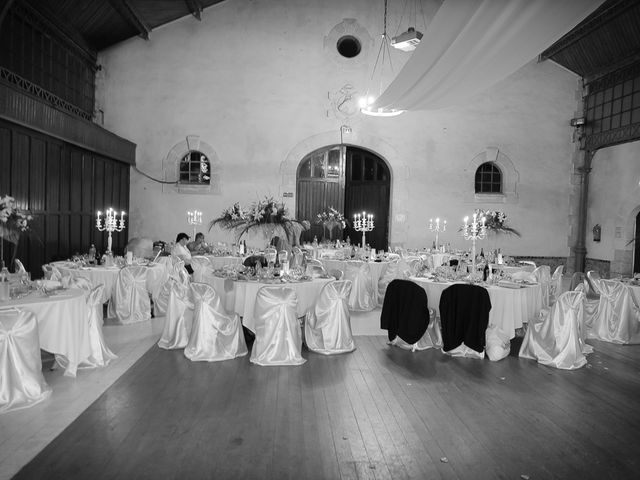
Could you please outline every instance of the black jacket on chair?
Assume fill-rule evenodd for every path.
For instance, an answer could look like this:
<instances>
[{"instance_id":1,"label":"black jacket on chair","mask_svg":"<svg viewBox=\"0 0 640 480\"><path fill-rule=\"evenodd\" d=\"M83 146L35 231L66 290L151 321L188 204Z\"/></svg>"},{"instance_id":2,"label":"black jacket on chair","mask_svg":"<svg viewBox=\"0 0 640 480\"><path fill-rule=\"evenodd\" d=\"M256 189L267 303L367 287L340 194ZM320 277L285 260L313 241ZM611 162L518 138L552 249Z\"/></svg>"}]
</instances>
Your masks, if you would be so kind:
<instances>
[{"instance_id":1,"label":"black jacket on chair","mask_svg":"<svg viewBox=\"0 0 640 480\"><path fill-rule=\"evenodd\" d=\"M428 299L425 291L417 284L408 280L396 279L389 283L385 294L381 316L381 328L388 330L388 337L391 342L397 336L409 344L415 344L425 333L429 323Z\"/></svg>"},{"instance_id":2,"label":"black jacket on chair","mask_svg":"<svg viewBox=\"0 0 640 480\"><path fill-rule=\"evenodd\" d=\"M447 352L457 347L463 342L468 347L478 352L483 352L485 345L485 336L491 304L490 298L486 289L479 286L467 284L455 284L442 291L439 307L442 326L443 344L443 351Z\"/></svg>"}]
</instances>

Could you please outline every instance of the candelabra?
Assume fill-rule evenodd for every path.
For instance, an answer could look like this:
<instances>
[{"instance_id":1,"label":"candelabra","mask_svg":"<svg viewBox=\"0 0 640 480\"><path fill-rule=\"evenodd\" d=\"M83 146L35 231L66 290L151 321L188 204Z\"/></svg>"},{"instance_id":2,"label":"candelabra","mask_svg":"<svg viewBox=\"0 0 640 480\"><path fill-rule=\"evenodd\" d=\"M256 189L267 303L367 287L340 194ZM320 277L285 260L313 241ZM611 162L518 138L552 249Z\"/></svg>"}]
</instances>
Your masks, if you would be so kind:
<instances>
[{"instance_id":1,"label":"candelabra","mask_svg":"<svg viewBox=\"0 0 640 480\"><path fill-rule=\"evenodd\" d=\"M125 222L124 218L125 212L121 211L119 221L117 218L117 213L113 208L109 208L105 213L105 218L101 219L102 211L97 211L96 228L101 232L106 230L108 233L108 238L107 253L112 253L112 232L121 232L125 227Z\"/></svg>"},{"instance_id":2,"label":"candelabra","mask_svg":"<svg viewBox=\"0 0 640 480\"><path fill-rule=\"evenodd\" d=\"M435 224L431 218L429 221L429 230L435 232L435 247L437 251L439 247L439 232L443 232L446 231L446 227L447 221L443 219L442 225L439 218L435 218Z\"/></svg>"},{"instance_id":3,"label":"candelabra","mask_svg":"<svg viewBox=\"0 0 640 480\"><path fill-rule=\"evenodd\" d=\"M362 232L362 248L366 247L366 232L371 232L374 228L374 222L372 214L367 214L363 210L362 214L354 214L354 218L353 225L355 231Z\"/></svg>"},{"instance_id":4,"label":"candelabra","mask_svg":"<svg viewBox=\"0 0 640 480\"><path fill-rule=\"evenodd\" d=\"M476 241L485 238L486 234L486 227L485 225L486 217L478 218L478 213L473 213L473 221L469 224L468 222L469 218L468 216L464 218L464 224L462 231L465 240L472 240L472 273L476 273Z\"/></svg>"},{"instance_id":5,"label":"candelabra","mask_svg":"<svg viewBox=\"0 0 640 480\"><path fill-rule=\"evenodd\" d=\"M188 211L187 213L188 223L193 226L193 234L192 238L196 239L195 238L196 232L196 226L202 224L202 212L197 210L193 210L195 211Z\"/></svg>"}]
</instances>

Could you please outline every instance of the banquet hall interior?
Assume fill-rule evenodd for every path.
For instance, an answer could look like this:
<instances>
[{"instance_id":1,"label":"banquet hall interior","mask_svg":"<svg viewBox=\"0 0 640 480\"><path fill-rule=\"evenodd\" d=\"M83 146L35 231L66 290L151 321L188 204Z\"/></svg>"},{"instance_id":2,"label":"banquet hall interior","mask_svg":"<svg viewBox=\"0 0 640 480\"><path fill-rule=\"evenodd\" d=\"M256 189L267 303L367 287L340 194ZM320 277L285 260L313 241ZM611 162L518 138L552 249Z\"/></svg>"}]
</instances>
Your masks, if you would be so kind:
<instances>
[{"instance_id":1,"label":"banquet hall interior","mask_svg":"<svg viewBox=\"0 0 640 480\"><path fill-rule=\"evenodd\" d=\"M0 478L524 478L637 478L640 425L640 169L640 0L0 0ZM205 238L185 259L177 255L180 232Z\"/></svg>"}]
</instances>

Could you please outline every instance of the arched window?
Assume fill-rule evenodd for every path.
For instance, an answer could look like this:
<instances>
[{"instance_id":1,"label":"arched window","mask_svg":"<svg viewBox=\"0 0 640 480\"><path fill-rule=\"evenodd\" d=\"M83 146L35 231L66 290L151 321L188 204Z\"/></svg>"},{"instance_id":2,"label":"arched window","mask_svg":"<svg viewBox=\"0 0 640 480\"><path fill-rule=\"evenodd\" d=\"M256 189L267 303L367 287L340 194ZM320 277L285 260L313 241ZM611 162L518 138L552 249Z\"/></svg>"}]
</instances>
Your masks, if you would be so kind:
<instances>
[{"instance_id":1,"label":"arched window","mask_svg":"<svg viewBox=\"0 0 640 480\"><path fill-rule=\"evenodd\" d=\"M182 157L179 162L179 184L204 185L210 185L211 175L210 162L206 155L199 151L191 150Z\"/></svg>"},{"instance_id":2,"label":"arched window","mask_svg":"<svg viewBox=\"0 0 640 480\"><path fill-rule=\"evenodd\" d=\"M501 171L495 163L491 162L486 162L481 164L476 171L475 178L475 193L502 193L502 175Z\"/></svg>"}]
</instances>

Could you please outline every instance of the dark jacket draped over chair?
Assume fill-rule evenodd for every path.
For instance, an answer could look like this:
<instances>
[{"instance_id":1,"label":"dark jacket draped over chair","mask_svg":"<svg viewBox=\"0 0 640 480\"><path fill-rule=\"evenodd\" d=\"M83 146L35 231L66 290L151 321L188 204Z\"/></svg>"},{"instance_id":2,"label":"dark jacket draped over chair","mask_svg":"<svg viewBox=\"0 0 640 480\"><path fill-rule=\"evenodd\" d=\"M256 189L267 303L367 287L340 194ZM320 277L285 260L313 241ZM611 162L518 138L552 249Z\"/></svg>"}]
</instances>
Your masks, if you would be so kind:
<instances>
[{"instance_id":1,"label":"dark jacket draped over chair","mask_svg":"<svg viewBox=\"0 0 640 480\"><path fill-rule=\"evenodd\" d=\"M483 352L485 345L485 332L488 325L488 319L491 306L490 298L486 289L480 286L465 284L455 284L442 291L439 307L442 326L443 344L443 351L447 352L454 349L464 343L468 347L478 352Z\"/></svg>"},{"instance_id":2,"label":"dark jacket draped over chair","mask_svg":"<svg viewBox=\"0 0 640 480\"><path fill-rule=\"evenodd\" d=\"M397 336L409 344L413 344L420 340L425 333L429 324L429 318L428 301L426 293L420 286L413 282L407 280L395 279L388 285L384 299L381 315L381 328L388 330L388 337L391 342Z\"/></svg>"}]
</instances>

